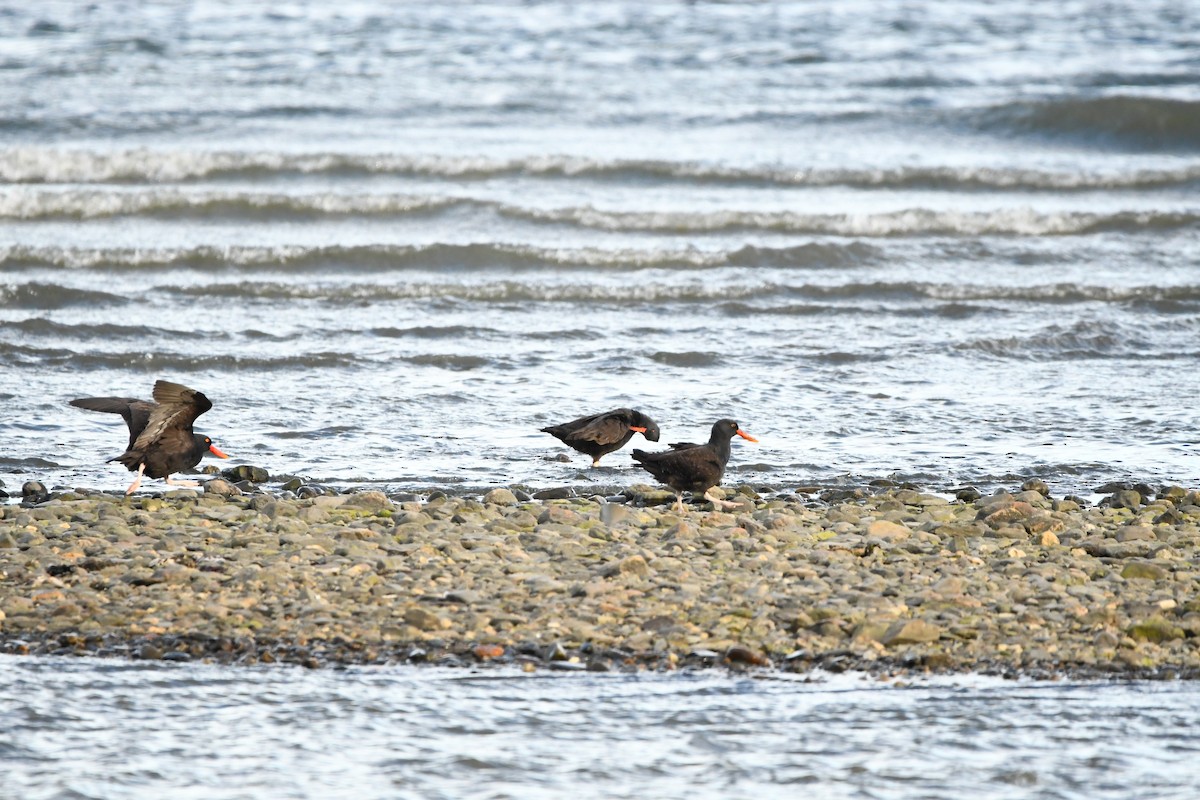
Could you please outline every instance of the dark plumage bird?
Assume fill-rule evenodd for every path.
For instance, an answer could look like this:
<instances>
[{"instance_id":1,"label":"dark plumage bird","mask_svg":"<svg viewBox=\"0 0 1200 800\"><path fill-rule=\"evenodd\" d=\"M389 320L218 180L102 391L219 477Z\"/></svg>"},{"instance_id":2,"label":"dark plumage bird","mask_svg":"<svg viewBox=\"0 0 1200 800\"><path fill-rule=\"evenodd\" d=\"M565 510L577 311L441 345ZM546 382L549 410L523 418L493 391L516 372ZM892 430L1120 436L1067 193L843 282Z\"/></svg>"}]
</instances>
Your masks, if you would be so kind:
<instances>
[{"instance_id":1,"label":"dark plumage bird","mask_svg":"<svg viewBox=\"0 0 1200 800\"><path fill-rule=\"evenodd\" d=\"M154 478L163 478L170 485L197 486L196 481L173 481L170 474L196 466L205 454L210 453L220 458L229 458L206 436L192 432L194 420L212 407L211 401L202 393L179 384L158 380L154 385L152 402L131 398L104 397L71 399L70 405L84 409L121 415L129 429L129 441L126 452L108 461L116 461L139 474L127 490L127 496L137 489L144 474Z\"/></svg>"},{"instance_id":2,"label":"dark plumage bird","mask_svg":"<svg viewBox=\"0 0 1200 800\"><path fill-rule=\"evenodd\" d=\"M667 485L677 493L676 510L682 510L682 492L703 493L705 497L716 505L723 506L735 505L708 495L709 491L720 483L731 454L731 438L736 435L753 442L758 440L741 429L738 423L731 419L722 419L713 424L709 441L705 444L679 443L670 444L672 450L650 453L635 448L632 452L633 458L659 481Z\"/></svg>"},{"instance_id":3,"label":"dark plumage bird","mask_svg":"<svg viewBox=\"0 0 1200 800\"><path fill-rule=\"evenodd\" d=\"M651 418L639 411L626 408L621 408L609 412L583 417L564 423L540 429L554 436L568 446L593 458L593 467L599 466L599 460L602 456L620 449L630 440L635 432L640 433L649 441L658 442L660 434L659 427Z\"/></svg>"}]
</instances>

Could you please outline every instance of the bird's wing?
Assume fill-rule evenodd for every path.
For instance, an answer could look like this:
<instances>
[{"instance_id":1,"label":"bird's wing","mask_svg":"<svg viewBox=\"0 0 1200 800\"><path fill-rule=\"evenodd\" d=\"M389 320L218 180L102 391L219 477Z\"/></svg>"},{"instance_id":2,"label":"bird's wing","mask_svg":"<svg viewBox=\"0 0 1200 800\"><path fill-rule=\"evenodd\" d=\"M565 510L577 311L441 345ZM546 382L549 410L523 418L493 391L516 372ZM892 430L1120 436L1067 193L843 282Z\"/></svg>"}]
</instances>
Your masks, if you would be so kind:
<instances>
[{"instance_id":1,"label":"bird's wing","mask_svg":"<svg viewBox=\"0 0 1200 800\"><path fill-rule=\"evenodd\" d=\"M711 467L721 471L724 467L718 455L711 448L702 446L694 446L688 448L669 451L669 455L675 463L684 464L691 469L697 469Z\"/></svg>"},{"instance_id":2,"label":"bird's wing","mask_svg":"<svg viewBox=\"0 0 1200 800\"><path fill-rule=\"evenodd\" d=\"M630 429L629 422L616 412L595 416L587 424L572 432L571 439L594 442L601 445L615 444L625 438Z\"/></svg>"},{"instance_id":3,"label":"bird's wing","mask_svg":"<svg viewBox=\"0 0 1200 800\"><path fill-rule=\"evenodd\" d=\"M146 426L149 420L151 413L155 407L154 403L133 398L107 397L73 399L68 403L74 407L106 413L118 414L124 419L130 434L130 446Z\"/></svg>"},{"instance_id":4,"label":"bird's wing","mask_svg":"<svg viewBox=\"0 0 1200 800\"><path fill-rule=\"evenodd\" d=\"M197 417L211 408L213 404L203 393L175 383L160 380L154 385L153 395L158 404L150 413L145 427L129 449L141 451L160 438L164 432L170 428L185 430L190 434L192 424Z\"/></svg>"}]
</instances>

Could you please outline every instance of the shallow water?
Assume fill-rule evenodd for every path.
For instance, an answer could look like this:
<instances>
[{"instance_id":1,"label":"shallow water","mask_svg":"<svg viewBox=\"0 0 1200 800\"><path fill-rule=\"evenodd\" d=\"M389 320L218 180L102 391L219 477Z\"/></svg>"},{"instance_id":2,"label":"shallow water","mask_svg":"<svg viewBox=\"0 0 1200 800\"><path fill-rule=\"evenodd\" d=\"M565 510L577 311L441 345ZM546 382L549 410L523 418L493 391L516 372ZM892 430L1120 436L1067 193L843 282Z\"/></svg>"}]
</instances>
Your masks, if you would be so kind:
<instances>
[{"instance_id":1,"label":"shallow water","mask_svg":"<svg viewBox=\"0 0 1200 800\"><path fill-rule=\"evenodd\" d=\"M23 798L325 798L708 797L985 798L1193 798L1200 789L1196 760L1200 746L1200 694L1193 683L1052 683L968 677L892 682L850 675L739 677L716 671L689 675L524 675L510 671L389 668L307 671L297 668L239 668L0 656L0 749L6 772L0 797Z\"/></svg>"},{"instance_id":2,"label":"shallow water","mask_svg":"<svg viewBox=\"0 0 1200 800\"><path fill-rule=\"evenodd\" d=\"M107 459L125 442L118 421L65 406L76 395L146 396L159 376L201 388L216 404L199 426L237 459L321 481L411 487L643 481L625 452L606 458L607 469L579 478L587 459L546 461L563 449L537 428L581 414L631 404L656 417L667 441L702 438L715 418L735 416L762 444L735 448L730 479L786 486L899 477L934 487L1007 485L1036 474L1064 493L1123 478L1196 483L1194 399L1198 392L1200 186L1200 9L1175 2L1109 2L1102 10L1015 0L903 6L856 3L677 4L673 3L263 4L231 1L151 7L61 2L8 5L0 16L0 89L11 101L0 115L0 478L118 489L128 480Z\"/></svg>"}]
</instances>

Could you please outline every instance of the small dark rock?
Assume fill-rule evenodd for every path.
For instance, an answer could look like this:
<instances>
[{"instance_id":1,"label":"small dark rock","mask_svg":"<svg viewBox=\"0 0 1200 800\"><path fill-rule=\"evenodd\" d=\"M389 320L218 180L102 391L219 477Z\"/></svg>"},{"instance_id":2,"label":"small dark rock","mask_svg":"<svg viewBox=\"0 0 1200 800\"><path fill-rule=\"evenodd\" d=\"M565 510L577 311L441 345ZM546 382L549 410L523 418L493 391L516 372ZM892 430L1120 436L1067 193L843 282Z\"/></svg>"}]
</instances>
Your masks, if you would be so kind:
<instances>
[{"instance_id":1,"label":"small dark rock","mask_svg":"<svg viewBox=\"0 0 1200 800\"><path fill-rule=\"evenodd\" d=\"M268 471L260 467L248 465L240 465L220 471L221 476L232 482L246 480L256 483L260 483L267 482L270 478Z\"/></svg>"},{"instance_id":2,"label":"small dark rock","mask_svg":"<svg viewBox=\"0 0 1200 800\"><path fill-rule=\"evenodd\" d=\"M47 574L53 577L60 577L75 572L76 568L75 565L69 564L54 564L46 566L45 570Z\"/></svg>"},{"instance_id":3,"label":"small dark rock","mask_svg":"<svg viewBox=\"0 0 1200 800\"><path fill-rule=\"evenodd\" d=\"M725 654L726 661L733 663L743 663L758 666L766 666L771 662L763 655L741 645L734 645L727 650Z\"/></svg>"},{"instance_id":4,"label":"small dark rock","mask_svg":"<svg viewBox=\"0 0 1200 800\"><path fill-rule=\"evenodd\" d=\"M1031 478L1022 483L1021 488L1022 491L1035 491L1044 496L1049 496L1050 491L1048 485L1042 480L1035 478Z\"/></svg>"},{"instance_id":5,"label":"small dark rock","mask_svg":"<svg viewBox=\"0 0 1200 800\"><path fill-rule=\"evenodd\" d=\"M967 503L973 502L979 499L983 495L974 487L968 486L952 490L956 498L960 501Z\"/></svg>"},{"instance_id":6,"label":"small dark rock","mask_svg":"<svg viewBox=\"0 0 1200 800\"><path fill-rule=\"evenodd\" d=\"M1108 498L1108 505L1113 508L1124 508L1132 510L1137 510L1142 504L1143 499L1140 493L1132 489L1124 489L1116 492Z\"/></svg>"},{"instance_id":7,"label":"small dark rock","mask_svg":"<svg viewBox=\"0 0 1200 800\"><path fill-rule=\"evenodd\" d=\"M556 661L550 661L548 665L549 669L560 671L584 671L588 669L588 665L579 662L563 661L560 660Z\"/></svg>"},{"instance_id":8,"label":"small dark rock","mask_svg":"<svg viewBox=\"0 0 1200 800\"><path fill-rule=\"evenodd\" d=\"M819 497L823 502L833 504L864 499L869 494L861 488L853 488L851 489L832 489L822 492Z\"/></svg>"},{"instance_id":9,"label":"small dark rock","mask_svg":"<svg viewBox=\"0 0 1200 800\"><path fill-rule=\"evenodd\" d=\"M189 653L182 651L173 651L164 654L161 660L173 662L186 662L191 661L192 657Z\"/></svg>"},{"instance_id":10,"label":"small dark rock","mask_svg":"<svg viewBox=\"0 0 1200 800\"><path fill-rule=\"evenodd\" d=\"M49 493L44 484L39 481L26 481L22 487L22 496L25 502L32 503L38 503L43 502L49 498Z\"/></svg>"},{"instance_id":11,"label":"small dark rock","mask_svg":"<svg viewBox=\"0 0 1200 800\"><path fill-rule=\"evenodd\" d=\"M137 657L144 660L161 660L164 654L160 648L152 644L147 643L142 645L137 652Z\"/></svg>"}]
</instances>

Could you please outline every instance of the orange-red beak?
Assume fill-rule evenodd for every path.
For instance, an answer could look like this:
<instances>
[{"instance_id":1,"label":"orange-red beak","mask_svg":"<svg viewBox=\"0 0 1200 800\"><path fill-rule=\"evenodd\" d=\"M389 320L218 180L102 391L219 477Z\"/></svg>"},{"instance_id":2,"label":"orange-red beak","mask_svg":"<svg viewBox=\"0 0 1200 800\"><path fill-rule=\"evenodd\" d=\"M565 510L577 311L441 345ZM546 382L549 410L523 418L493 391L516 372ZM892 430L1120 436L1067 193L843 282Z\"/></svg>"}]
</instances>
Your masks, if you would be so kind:
<instances>
[{"instance_id":1,"label":"orange-red beak","mask_svg":"<svg viewBox=\"0 0 1200 800\"><path fill-rule=\"evenodd\" d=\"M632 431L644 434L648 428L645 427L633 426L629 426L629 429Z\"/></svg>"},{"instance_id":2,"label":"orange-red beak","mask_svg":"<svg viewBox=\"0 0 1200 800\"><path fill-rule=\"evenodd\" d=\"M739 436L751 442L758 442L758 440L743 430L739 429L736 433Z\"/></svg>"},{"instance_id":3,"label":"orange-red beak","mask_svg":"<svg viewBox=\"0 0 1200 800\"><path fill-rule=\"evenodd\" d=\"M230 458L229 456L220 450L214 445L210 444L208 450L214 455L219 458L224 459Z\"/></svg>"}]
</instances>

